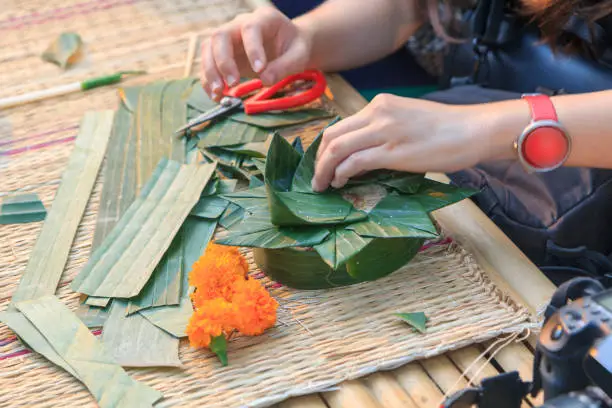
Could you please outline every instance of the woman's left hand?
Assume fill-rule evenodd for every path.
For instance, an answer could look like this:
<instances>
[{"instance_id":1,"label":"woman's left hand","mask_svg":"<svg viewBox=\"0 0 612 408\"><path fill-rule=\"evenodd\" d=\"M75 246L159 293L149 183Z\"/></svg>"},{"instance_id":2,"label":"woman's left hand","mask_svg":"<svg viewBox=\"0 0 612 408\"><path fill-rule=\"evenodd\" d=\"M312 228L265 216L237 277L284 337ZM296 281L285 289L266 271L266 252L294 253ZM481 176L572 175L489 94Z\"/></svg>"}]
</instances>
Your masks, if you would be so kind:
<instances>
[{"instance_id":1,"label":"woman's left hand","mask_svg":"<svg viewBox=\"0 0 612 408\"><path fill-rule=\"evenodd\" d=\"M472 137L477 133L478 120L474 120L474 108L466 106L453 106L428 101L383 94L378 96L360 112L328 128L324 133L317 157L313 187L314 191L324 191L330 186L339 188L345 185L350 178L375 169L386 169L410 172L453 172L476 165L486 153L486 143L480 143Z\"/></svg>"}]
</instances>

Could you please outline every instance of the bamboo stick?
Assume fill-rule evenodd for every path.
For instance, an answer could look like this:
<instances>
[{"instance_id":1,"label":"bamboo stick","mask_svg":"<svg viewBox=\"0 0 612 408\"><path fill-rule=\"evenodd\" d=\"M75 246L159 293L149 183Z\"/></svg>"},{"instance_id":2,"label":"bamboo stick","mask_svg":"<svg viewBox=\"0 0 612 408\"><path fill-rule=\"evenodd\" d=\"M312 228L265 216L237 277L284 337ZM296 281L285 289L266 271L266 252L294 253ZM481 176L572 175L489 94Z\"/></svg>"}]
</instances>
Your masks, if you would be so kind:
<instances>
[{"instance_id":1,"label":"bamboo stick","mask_svg":"<svg viewBox=\"0 0 612 408\"><path fill-rule=\"evenodd\" d=\"M360 381L348 381L339 385L339 390L320 394L330 408L383 408L375 399L367 388Z\"/></svg>"},{"instance_id":2,"label":"bamboo stick","mask_svg":"<svg viewBox=\"0 0 612 408\"><path fill-rule=\"evenodd\" d=\"M318 394L312 394L310 395L293 398L278 404L278 408L327 408L327 407L321 396Z\"/></svg>"},{"instance_id":3,"label":"bamboo stick","mask_svg":"<svg viewBox=\"0 0 612 408\"><path fill-rule=\"evenodd\" d=\"M427 408L434 407L443 398L443 394L435 383L418 363L412 363L405 366L401 367L393 372L399 383L419 408Z\"/></svg>"},{"instance_id":4,"label":"bamboo stick","mask_svg":"<svg viewBox=\"0 0 612 408\"><path fill-rule=\"evenodd\" d=\"M388 408L420 408L412 399L395 379L393 375L389 373L378 372L364 379L364 382L369 388L383 407Z\"/></svg>"}]
</instances>

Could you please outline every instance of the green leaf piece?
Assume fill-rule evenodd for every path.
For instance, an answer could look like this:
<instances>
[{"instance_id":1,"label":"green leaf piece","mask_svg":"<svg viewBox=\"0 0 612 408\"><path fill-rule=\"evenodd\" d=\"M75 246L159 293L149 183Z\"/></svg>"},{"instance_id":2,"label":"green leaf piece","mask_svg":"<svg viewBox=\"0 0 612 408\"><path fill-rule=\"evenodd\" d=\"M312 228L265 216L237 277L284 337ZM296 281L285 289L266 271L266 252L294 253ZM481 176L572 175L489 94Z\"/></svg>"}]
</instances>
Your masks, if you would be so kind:
<instances>
[{"instance_id":1,"label":"green leaf piece","mask_svg":"<svg viewBox=\"0 0 612 408\"><path fill-rule=\"evenodd\" d=\"M224 146L219 149L228 151L237 154L249 157L265 158L267 153L267 144L264 142L255 142L251 143L248 143L228 146Z\"/></svg>"},{"instance_id":2,"label":"green leaf piece","mask_svg":"<svg viewBox=\"0 0 612 408\"><path fill-rule=\"evenodd\" d=\"M188 217L183 226L182 233L185 244L183 247L183 272L182 290L180 302L178 306L173 306L151 309L140 311L141 315L154 325L177 338L186 337L186 327L193 313L193 308L189 295L189 289L188 276L193 264L202 256L215 231L217 224L216 220L206 220L194 217Z\"/></svg>"},{"instance_id":3,"label":"green leaf piece","mask_svg":"<svg viewBox=\"0 0 612 408\"><path fill-rule=\"evenodd\" d=\"M77 33L69 32L64 32L59 35L47 48L42 55L43 60L57 65L63 69L66 69L78 61L82 55L82 39Z\"/></svg>"},{"instance_id":4,"label":"green leaf piece","mask_svg":"<svg viewBox=\"0 0 612 408\"><path fill-rule=\"evenodd\" d=\"M325 127L318 135L303 155L297 167L292 183L291 190L296 192L311 193L313 192L311 184L314 176L315 164L317 153L325 130L330 126L338 122L341 118L337 117L325 126Z\"/></svg>"},{"instance_id":5,"label":"green leaf piece","mask_svg":"<svg viewBox=\"0 0 612 408\"><path fill-rule=\"evenodd\" d=\"M73 241L95 183L111 133L114 115L112 111L87 112L81 123L80 130L52 206L44 222L40 233L29 258L28 263L17 288L13 294L12 303L21 301L38 298L44 295L54 294L65 267Z\"/></svg>"},{"instance_id":6,"label":"green leaf piece","mask_svg":"<svg viewBox=\"0 0 612 408\"><path fill-rule=\"evenodd\" d=\"M338 194L333 192L319 195L301 193L299 192L277 192L269 190L268 195L271 218L273 224L280 226L314 225L319 224L332 224L342 222L349 214L353 208L351 203L347 201Z\"/></svg>"},{"instance_id":7,"label":"green leaf piece","mask_svg":"<svg viewBox=\"0 0 612 408\"><path fill-rule=\"evenodd\" d=\"M478 193L478 190L457 187L452 185L441 183L431 180L425 180L419 189L418 193L412 196L416 200L419 202L425 211L431 212L463 200L463 199L468 198Z\"/></svg>"},{"instance_id":8,"label":"green leaf piece","mask_svg":"<svg viewBox=\"0 0 612 408\"><path fill-rule=\"evenodd\" d=\"M162 397L161 393L131 378L116 362L109 353L109 349L98 340L61 301L54 296L48 295L35 300L15 303L22 317L21 322L27 321L30 325L27 330L23 330L23 324L12 325L14 330L34 349L65 369L85 385L102 408L141 406L151 406ZM9 324L14 323L13 319Z\"/></svg>"},{"instance_id":9,"label":"green leaf piece","mask_svg":"<svg viewBox=\"0 0 612 408\"><path fill-rule=\"evenodd\" d=\"M210 219L215 219L220 217L225 211L229 205L229 201L219 197L215 196L211 196L207 197L202 197L190 212L190 215Z\"/></svg>"},{"instance_id":10,"label":"green leaf piece","mask_svg":"<svg viewBox=\"0 0 612 408\"><path fill-rule=\"evenodd\" d=\"M138 311L154 307L158 307L172 305L178 305L180 300L182 269L182 236L177 234L172 243L160 262L156 267L147 283L138 295L130 300L125 314L129 315Z\"/></svg>"},{"instance_id":11,"label":"green leaf piece","mask_svg":"<svg viewBox=\"0 0 612 408\"><path fill-rule=\"evenodd\" d=\"M224 334L219 335L221 336L216 336L211 339L210 347L211 351L215 353L221 362L222 366L228 366L227 345L227 341Z\"/></svg>"},{"instance_id":12,"label":"green leaf piece","mask_svg":"<svg viewBox=\"0 0 612 408\"><path fill-rule=\"evenodd\" d=\"M216 103L209 98L200 84L196 83L193 87L190 95L187 101L188 106L198 111L198 114L206 112L216 106Z\"/></svg>"},{"instance_id":13,"label":"green leaf piece","mask_svg":"<svg viewBox=\"0 0 612 408\"><path fill-rule=\"evenodd\" d=\"M253 176L250 178L249 185L249 189L253 189L258 187L262 187L265 186L264 182L259 179L258 177Z\"/></svg>"},{"instance_id":14,"label":"green leaf piece","mask_svg":"<svg viewBox=\"0 0 612 408\"><path fill-rule=\"evenodd\" d=\"M0 209L0 224L11 224L37 222L45 219L46 215L46 209L36 194L24 194L6 198L5 198Z\"/></svg>"},{"instance_id":15,"label":"green leaf piece","mask_svg":"<svg viewBox=\"0 0 612 408\"><path fill-rule=\"evenodd\" d=\"M228 207L219 220L219 224L224 228L228 229L240 222L243 218L246 212L243 208L238 205L234 203L230 203Z\"/></svg>"},{"instance_id":16,"label":"green leaf piece","mask_svg":"<svg viewBox=\"0 0 612 408\"><path fill-rule=\"evenodd\" d=\"M222 120L208 126L203 130L199 132L200 141L197 145L202 148L225 146L229 146L257 142L264 142L268 137L270 133L268 130L255 126L229 120Z\"/></svg>"},{"instance_id":17,"label":"green leaf piece","mask_svg":"<svg viewBox=\"0 0 612 408\"><path fill-rule=\"evenodd\" d=\"M76 291L92 296L128 298L137 296L149 279L155 267L169 247L180 226L199 198L201 193L214 171L215 165L181 165L173 161L161 160L156 170L139 197L130 207L108 235L100 247L92 255L89 261L70 286Z\"/></svg>"},{"instance_id":18,"label":"green leaf piece","mask_svg":"<svg viewBox=\"0 0 612 408\"><path fill-rule=\"evenodd\" d=\"M291 186L294 175L301 158L298 152L292 147L290 143L279 134L274 134L267 156L265 170L265 183L271 186L274 191L289 191Z\"/></svg>"},{"instance_id":19,"label":"green leaf piece","mask_svg":"<svg viewBox=\"0 0 612 408\"><path fill-rule=\"evenodd\" d=\"M223 245L249 247L276 248L281 248L309 246L314 246L322 242L329 234L329 230L318 228L310 228L304 227L297 229L284 227L274 228L248 234L242 234L230 235L222 239L217 241L217 243Z\"/></svg>"},{"instance_id":20,"label":"green leaf piece","mask_svg":"<svg viewBox=\"0 0 612 408\"><path fill-rule=\"evenodd\" d=\"M414 312L412 313L397 313L396 316L400 317L404 321L415 329L422 334L426 332L426 328L427 318L424 312Z\"/></svg>"},{"instance_id":21,"label":"green leaf piece","mask_svg":"<svg viewBox=\"0 0 612 408\"><path fill-rule=\"evenodd\" d=\"M291 145L301 156L303 156L305 152L303 146L301 138L299 136L295 138Z\"/></svg>"},{"instance_id":22,"label":"green leaf piece","mask_svg":"<svg viewBox=\"0 0 612 408\"><path fill-rule=\"evenodd\" d=\"M115 299L110 307L110 314L104 326L102 333L102 340L117 363L124 367L178 367L182 365L178 356L179 340L154 325L140 314L136 313L126 316L128 301Z\"/></svg>"},{"instance_id":23,"label":"green leaf piece","mask_svg":"<svg viewBox=\"0 0 612 408\"><path fill-rule=\"evenodd\" d=\"M320 109L302 109L300 110L290 111L279 113L263 113L252 115L248 115L242 112L231 115L229 118L231 120L261 127L262 128L272 129L299 124L330 117L334 115L327 111Z\"/></svg>"},{"instance_id":24,"label":"green leaf piece","mask_svg":"<svg viewBox=\"0 0 612 408\"><path fill-rule=\"evenodd\" d=\"M434 238L438 236L437 230L433 224L430 217L417 200L413 199L413 196L405 195L390 194L379 202L375 208L371 211L367 220L361 221L347 226L347 229L353 230L360 235L366 237L397 238Z\"/></svg>"}]
</instances>

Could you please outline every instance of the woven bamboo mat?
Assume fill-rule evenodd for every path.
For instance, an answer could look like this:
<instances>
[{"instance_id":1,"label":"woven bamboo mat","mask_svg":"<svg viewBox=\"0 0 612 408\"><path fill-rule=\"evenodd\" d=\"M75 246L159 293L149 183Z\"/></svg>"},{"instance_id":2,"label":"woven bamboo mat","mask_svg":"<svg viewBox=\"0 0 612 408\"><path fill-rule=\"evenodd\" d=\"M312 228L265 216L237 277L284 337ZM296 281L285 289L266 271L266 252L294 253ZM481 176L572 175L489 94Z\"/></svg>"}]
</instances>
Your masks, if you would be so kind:
<instances>
[{"instance_id":1,"label":"woven bamboo mat","mask_svg":"<svg viewBox=\"0 0 612 408\"><path fill-rule=\"evenodd\" d=\"M255 338L237 338L229 344L230 367L222 368L210 352L190 349L184 341L179 354L185 366L180 369L129 369L134 376L161 391L165 398L158 406L205 406L209 407L266 406L292 396L323 390L342 381L393 368L415 359L427 357L505 333L515 333L534 326L527 311L504 296L487 278L483 271L462 248L446 239L425 248L407 268L377 282L328 291L296 292L269 281L265 283L280 303L278 326ZM5 0L0 11L0 98L120 70L146 69L150 74L130 80L131 85L163 78L177 78L182 76L189 38L193 32L203 33L247 8L240 0L115 0L29 1ZM49 209L69 156L80 119L86 110L116 107L116 88L105 88L0 112L0 197L27 191L37 193ZM96 405L90 395L78 381L43 358L25 349L6 326L0 325L0 406L80 407ZM42 223L0 226L0 311L6 307L24 269ZM73 309L79 297L67 287L88 258L103 179L101 175L81 224L57 293ZM50 40L65 29L80 33L88 47L85 61L65 73L38 58ZM430 319L427 335L418 335L393 316L394 312L424 311ZM266 280L253 265L252 276Z\"/></svg>"}]
</instances>

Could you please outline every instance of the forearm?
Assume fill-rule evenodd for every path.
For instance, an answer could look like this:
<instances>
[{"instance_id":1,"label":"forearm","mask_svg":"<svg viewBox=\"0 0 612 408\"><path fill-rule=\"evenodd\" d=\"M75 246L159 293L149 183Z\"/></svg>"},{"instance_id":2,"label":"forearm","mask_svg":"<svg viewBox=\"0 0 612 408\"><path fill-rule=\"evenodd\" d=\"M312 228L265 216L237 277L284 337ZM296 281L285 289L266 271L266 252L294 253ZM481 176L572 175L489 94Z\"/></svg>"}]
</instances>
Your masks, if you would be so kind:
<instances>
[{"instance_id":1,"label":"forearm","mask_svg":"<svg viewBox=\"0 0 612 408\"><path fill-rule=\"evenodd\" d=\"M560 123L565 127L572 139L572 149L566 165L576 167L612 168L612 116L609 109L612 104L612 90L593 93L557 96L552 98L557 114ZM475 116L471 119L470 130L476 142L482 142L483 159L508 159L517 158L512 146L514 142L531 120L528 104L522 100L504 102L475 106Z\"/></svg>"},{"instance_id":2,"label":"forearm","mask_svg":"<svg viewBox=\"0 0 612 408\"><path fill-rule=\"evenodd\" d=\"M379 59L392 53L404 44L416 30L421 23L415 0L372 0L359 2L358 7L353 0L329 0L308 14L295 19L296 24L302 29L309 33L312 40L312 52L309 65L328 71L336 71L357 67Z\"/></svg>"}]
</instances>

